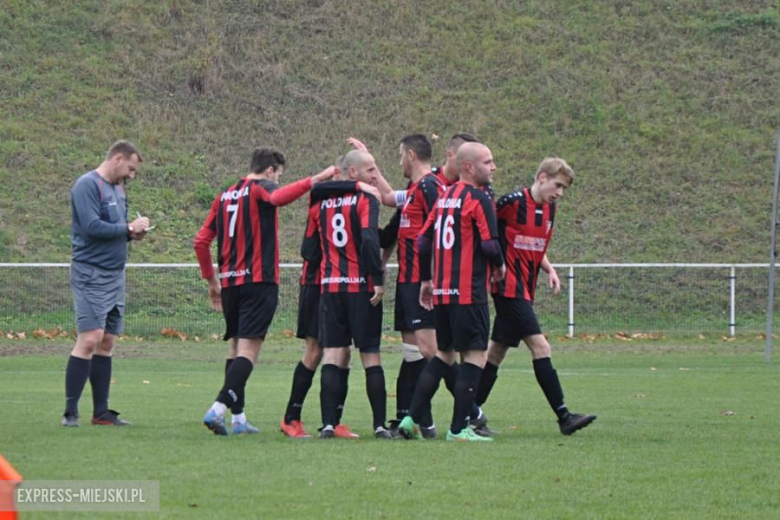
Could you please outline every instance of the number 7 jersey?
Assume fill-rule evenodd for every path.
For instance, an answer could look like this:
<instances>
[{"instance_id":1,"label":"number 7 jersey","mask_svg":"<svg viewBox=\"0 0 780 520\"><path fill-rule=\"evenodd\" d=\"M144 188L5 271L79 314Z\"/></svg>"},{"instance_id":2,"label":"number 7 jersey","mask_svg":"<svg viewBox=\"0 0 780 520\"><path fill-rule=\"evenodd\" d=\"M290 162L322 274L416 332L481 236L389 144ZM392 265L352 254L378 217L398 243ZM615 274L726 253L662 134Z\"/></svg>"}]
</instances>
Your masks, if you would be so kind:
<instances>
[{"instance_id":1,"label":"number 7 jersey","mask_svg":"<svg viewBox=\"0 0 780 520\"><path fill-rule=\"evenodd\" d=\"M489 265L488 260L481 247L481 242L497 238L498 233L495 209L490 196L482 190L464 182L457 182L450 187L437 201L424 226L421 234L426 235L433 245L434 268L433 273L433 293L435 305L446 304L478 304L487 303L487 287L489 275Z\"/></svg>"}]
</instances>

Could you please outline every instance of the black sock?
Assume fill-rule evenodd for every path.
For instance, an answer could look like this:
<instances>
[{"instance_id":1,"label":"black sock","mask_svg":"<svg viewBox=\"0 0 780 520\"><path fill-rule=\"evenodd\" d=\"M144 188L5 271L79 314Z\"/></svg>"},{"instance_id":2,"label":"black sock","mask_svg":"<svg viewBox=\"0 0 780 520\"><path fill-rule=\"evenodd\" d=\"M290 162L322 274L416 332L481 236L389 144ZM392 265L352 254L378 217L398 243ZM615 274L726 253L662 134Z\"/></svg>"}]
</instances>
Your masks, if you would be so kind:
<instances>
[{"instance_id":1,"label":"black sock","mask_svg":"<svg viewBox=\"0 0 780 520\"><path fill-rule=\"evenodd\" d=\"M244 402L240 402L230 406L231 414L236 415L243 413ZM227 374L231 366L235 360L235 358L232 359L228 358L225 362L225 381L223 384L224 386L227 382Z\"/></svg>"},{"instance_id":2,"label":"black sock","mask_svg":"<svg viewBox=\"0 0 780 520\"><path fill-rule=\"evenodd\" d=\"M321 414L323 426L330 425L335 427L338 423L336 418L339 399L341 392L341 381L340 370L338 366L334 364L327 364L322 366L321 371L321 387L320 392Z\"/></svg>"},{"instance_id":3,"label":"black sock","mask_svg":"<svg viewBox=\"0 0 780 520\"><path fill-rule=\"evenodd\" d=\"M551 359L549 357L534 360L533 365L536 378L552 409L560 419L569 413L567 408L564 403L564 396L556 370L552 366Z\"/></svg>"},{"instance_id":4,"label":"black sock","mask_svg":"<svg viewBox=\"0 0 780 520\"><path fill-rule=\"evenodd\" d=\"M66 370L65 387L66 399L65 414L78 415L78 405L83 389L90 374L91 361L70 355Z\"/></svg>"},{"instance_id":5,"label":"black sock","mask_svg":"<svg viewBox=\"0 0 780 520\"><path fill-rule=\"evenodd\" d=\"M449 368L449 370L444 374L443 378L445 382L446 387L450 393L454 398L455 385L461 368L458 362L454 362Z\"/></svg>"},{"instance_id":6,"label":"black sock","mask_svg":"<svg viewBox=\"0 0 780 520\"><path fill-rule=\"evenodd\" d=\"M366 390L373 414L373 425L375 429L380 426L384 426L386 419L386 397L385 376L382 366L378 365L366 368L365 372L366 376Z\"/></svg>"},{"instance_id":7,"label":"black sock","mask_svg":"<svg viewBox=\"0 0 780 520\"><path fill-rule=\"evenodd\" d=\"M479 387L475 398L475 402L477 406L481 407L487 400L497 379L497 372L499 367L487 361L480 378ZM476 417L472 417L472 419L476 419Z\"/></svg>"},{"instance_id":8,"label":"black sock","mask_svg":"<svg viewBox=\"0 0 780 520\"><path fill-rule=\"evenodd\" d=\"M422 359L414 362L403 361L397 380L396 390L397 410L396 415L398 419L402 419L409 414L409 410L414 390L420 375L428 360Z\"/></svg>"},{"instance_id":9,"label":"black sock","mask_svg":"<svg viewBox=\"0 0 780 520\"><path fill-rule=\"evenodd\" d=\"M412 371L410 378L412 382L412 390L411 394L412 396L416 388L419 378L428 362L425 358L411 363ZM431 410L431 403L429 402L421 412L419 425L426 428L432 427L434 423Z\"/></svg>"},{"instance_id":10,"label":"black sock","mask_svg":"<svg viewBox=\"0 0 780 520\"><path fill-rule=\"evenodd\" d=\"M452 368L436 355L432 360L428 362L419 377L417 383L410 408L410 414L416 423L420 423L426 411L430 409L431 402L439 386L441 380L450 369Z\"/></svg>"},{"instance_id":11,"label":"black sock","mask_svg":"<svg viewBox=\"0 0 780 520\"><path fill-rule=\"evenodd\" d=\"M218 395L216 401L227 405L234 414L233 409L239 406L242 412L243 410L244 395L246 383L250 376L253 370L253 365L251 361L245 357L239 356L233 362L227 372L224 385Z\"/></svg>"},{"instance_id":12,"label":"black sock","mask_svg":"<svg viewBox=\"0 0 780 520\"><path fill-rule=\"evenodd\" d=\"M284 419L285 423L289 424L293 421L300 421L302 408L308 392L312 384L315 371L308 369L300 360L295 369L293 379L291 392Z\"/></svg>"},{"instance_id":13,"label":"black sock","mask_svg":"<svg viewBox=\"0 0 780 520\"><path fill-rule=\"evenodd\" d=\"M336 422L334 425L340 424L343 413L348 392L348 385L350 369L348 368L340 368L340 391L336 411Z\"/></svg>"},{"instance_id":14,"label":"black sock","mask_svg":"<svg viewBox=\"0 0 780 520\"><path fill-rule=\"evenodd\" d=\"M462 364L459 376L455 386L455 400L453 408L453 419L449 430L454 434L458 433L468 426L468 420L474 401L482 370L479 366L466 362Z\"/></svg>"},{"instance_id":15,"label":"black sock","mask_svg":"<svg viewBox=\"0 0 780 520\"><path fill-rule=\"evenodd\" d=\"M108 356L93 355L90 370L89 380L92 389L93 407L93 417L99 417L108 411L108 405L112 367L112 357Z\"/></svg>"}]
</instances>

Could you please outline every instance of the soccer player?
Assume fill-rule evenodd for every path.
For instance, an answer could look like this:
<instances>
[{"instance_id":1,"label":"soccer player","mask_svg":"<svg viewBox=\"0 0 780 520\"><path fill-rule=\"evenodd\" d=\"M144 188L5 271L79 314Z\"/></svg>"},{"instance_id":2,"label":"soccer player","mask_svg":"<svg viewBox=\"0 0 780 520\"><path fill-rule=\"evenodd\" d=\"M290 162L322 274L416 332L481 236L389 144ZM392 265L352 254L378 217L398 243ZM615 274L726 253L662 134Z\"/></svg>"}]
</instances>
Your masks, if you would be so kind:
<instances>
[{"instance_id":1,"label":"soccer player","mask_svg":"<svg viewBox=\"0 0 780 520\"><path fill-rule=\"evenodd\" d=\"M446 160L443 166L431 168L434 175L439 179L443 186L448 187L457 182L459 178L459 174L455 159L457 152L461 145L468 142L477 143L481 142L473 135L468 133L457 133L449 140L446 149Z\"/></svg>"},{"instance_id":2,"label":"soccer player","mask_svg":"<svg viewBox=\"0 0 780 520\"><path fill-rule=\"evenodd\" d=\"M228 407L232 413L232 430L234 434L258 433L258 429L248 422L243 411L245 387L252 370L277 307L279 276L277 207L287 205L303 195L317 182L330 179L335 174L335 167L331 166L314 176L305 178L279 189L277 183L285 168L285 157L280 151L267 148L259 148L253 151L249 174L215 197L208 215L193 243L203 278L207 280L212 307L223 312L226 324L225 340L231 340L223 386L213 404L203 417L203 424L217 435L228 435L224 420ZM218 247L218 276L213 270L210 247L216 236Z\"/></svg>"},{"instance_id":3,"label":"soccer player","mask_svg":"<svg viewBox=\"0 0 780 520\"><path fill-rule=\"evenodd\" d=\"M422 439L419 424L422 414L433 398L441 380L461 353L463 362L455 384L453 417L446 439L450 441L492 441L491 437L478 436L468 425L469 414L474 402L474 396L486 358L489 324L487 293L488 277L492 268L494 280L502 280L505 272L504 260L500 250L494 205L482 188L491 182L496 167L490 150L484 144L468 143L461 146L455 157L460 177L438 200L423 229L418 244L421 284L420 303L425 309L434 310L438 351L435 357L428 363L420 377L413 397L409 415L402 420L398 428L406 438ZM434 260L434 272L431 276L431 253Z\"/></svg>"},{"instance_id":4,"label":"soccer player","mask_svg":"<svg viewBox=\"0 0 780 520\"><path fill-rule=\"evenodd\" d=\"M517 347L521 339L525 342L532 355L535 376L550 406L557 416L561 434L570 435L597 419L595 415L584 415L570 412L566 406L560 382L551 360L551 347L542 333L533 309L533 302L540 269L547 273L549 286L557 294L560 289L560 281L546 254L552 236L557 200L572 183L574 178L574 170L562 159L553 157L544 159L539 166L531 188L524 188L504 196L499 200L497 212L501 247L507 262L506 278L493 284L492 291L496 312L488 353L488 360L482 373L476 399L477 405L482 406L487 399L497 378L497 372L510 347Z\"/></svg>"},{"instance_id":5,"label":"soccer player","mask_svg":"<svg viewBox=\"0 0 780 520\"><path fill-rule=\"evenodd\" d=\"M299 294L297 329L296 337L304 339L305 345L303 357L295 368L290 396L284 417L280 423L280 429L287 436L293 438L310 438L301 419L303 405L313 381L314 374L323 357L323 351L318 342L319 324L320 278L320 265L322 258L319 234L314 215L320 208L312 202L319 200L310 197L307 223L301 247L301 255L304 259ZM325 195L339 195L363 191L379 198L379 191L374 187L358 181L327 182L331 189L319 197L329 198ZM339 422L335 429L336 436L350 438L354 435L348 427ZM344 170L344 158L340 157L336 164L338 171ZM344 404L342 400L338 405L338 410L342 412ZM342 375L349 375L346 368Z\"/></svg>"},{"instance_id":6,"label":"soccer player","mask_svg":"<svg viewBox=\"0 0 780 520\"><path fill-rule=\"evenodd\" d=\"M321 374L321 409L323 426L320 430L320 438L334 438L339 424L338 404L345 402L351 344L358 348L366 376L366 388L373 415L374 436L378 438L389 439L393 436L385 426L386 412L385 378L380 355L382 315L383 275L378 236L379 200L363 193L328 198L316 203L313 219L319 232L322 255L320 270L321 284L319 329L319 342L324 350ZM373 156L364 150L352 150L344 158L345 171L350 179L376 184L378 172Z\"/></svg>"},{"instance_id":7,"label":"soccer player","mask_svg":"<svg viewBox=\"0 0 780 520\"><path fill-rule=\"evenodd\" d=\"M140 216L129 223L124 183L129 179L134 179L142 158L136 147L128 141L118 141L111 146L103 162L95 169L82 175L74 184L71 190L72 223L71 228L72 256L70 275L78 335L66 368L65 385L66 403L61 425L68 427L78 427L78 403L88 378L92 387L93 409L91 423L95 425L124 426L130 423L118 417L119 413L108 408L110 383L112 371L112 352L117 336L123 332L125 305L125 269L128 241L144 239L150 224L149 218Z\"/></svg>"}]
</instances>

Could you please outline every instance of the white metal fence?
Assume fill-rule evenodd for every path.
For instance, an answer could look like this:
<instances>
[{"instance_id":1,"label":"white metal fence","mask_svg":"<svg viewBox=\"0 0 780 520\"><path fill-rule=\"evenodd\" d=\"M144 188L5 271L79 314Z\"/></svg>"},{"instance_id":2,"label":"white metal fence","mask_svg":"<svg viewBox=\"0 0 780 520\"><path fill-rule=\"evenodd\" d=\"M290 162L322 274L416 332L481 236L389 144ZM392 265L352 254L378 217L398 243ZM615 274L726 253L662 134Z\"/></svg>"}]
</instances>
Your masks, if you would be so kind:
<instances>
[{"instance_id":1,"label":"white metal fence","mask_svg":"<svg viewBox=\"0 0 780 520\"><path fill-rule=\"evenodd\" d=\"M557 264L556 268L562 284L561 294L554 296L546 287L546 276L542 274L537 291L536 309L545 333L570 335L607 333L702 334L734 335L763 333L766 321L768 264ZM201 280L197 264L128 264L126 334L144 337L159 334L165 329L192 335L207 336L224 332L221 315L210 310L205 281ZM0 263L0 332L5 333L60 329L71 331L74 323L67 264L19 264ZM272 331L295 331L301 264L281 264L280 301ZM384 304L386 331L392 330L395 266L389 266Z\"/></svg>"}]
</instances>

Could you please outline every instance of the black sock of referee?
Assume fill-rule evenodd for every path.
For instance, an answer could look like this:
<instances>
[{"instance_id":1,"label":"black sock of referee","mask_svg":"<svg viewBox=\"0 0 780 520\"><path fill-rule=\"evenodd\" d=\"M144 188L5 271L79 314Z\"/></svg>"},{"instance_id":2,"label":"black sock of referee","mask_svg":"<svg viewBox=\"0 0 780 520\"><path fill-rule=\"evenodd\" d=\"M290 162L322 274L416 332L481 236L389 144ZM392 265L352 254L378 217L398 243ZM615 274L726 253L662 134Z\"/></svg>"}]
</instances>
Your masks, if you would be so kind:
<instances>
[{"instance_id":1,"label":"black sock of referee","mask_svg":"<svg viewBox=\"0 0 780 520\"><path fill-rule=\"evenodd\" d=\"M430 404L439 386L441 380L451 368L451 367L436 355L432 360L427 363L418 380L412 400L410 408L410 414L415 422L419 424L423 417L426 410L430 410Z\"/></svg>"},{"instance_id":2,"label":"black sock of referee","mask_svg":"<svg viewBox=\"0 0 780 520\"><path fill-rule=\"evenodd\" d=\"M243 402L237 403L230 406L231 413L234 415L237 415L243 412L244 403ZM227 358L225 364L225 382L223 385L227 382L227 374L230 368L235 359Z\"/></svg>"},{"instance_id":3,"label":"black sock of referee","mask_svg":"<svg viewBox=\"0 0 780 520\"><path fill-rule=\"evenodd\" d=\"M65 410L65 415L78 415L78 404L85 385L89 377L91 361L86 359L79 358L71 355L68 360L66 371L65 384L66 401Z\"/></svg>"},{"instance_id":4,"label":"black sock of referee","mask_svg":"<svg viewBox=\"0 0 780 520\"><path fill-rule=\"evenodd\" d=\"M557 373L553 366L549 357L538 359L533 360L533 365L536 378L551 407L560 420L566 416L569 412L564 402L564 396Z\"/></svg>"},{"instance_id":5,"label":"black sock of referee","mask_svg":"<svg viewBox=\"0 0 780 520\"><path fill-rule=\"evenodd\" d=\"M108 405L112 367L112 356L107 356L93 355L90 370L89 379L92 390L93 406L93 417L99 417L108 411Z\"/></svg>"},{"instance_id":6,"label":"black sock of referee","mask_svg":"<svg viewBox=\"0 0 780 520\"><path fill-rule=\"evenodd\" d=\"M253 370L253 363L248 359L242 356L234 358L235 359L226 373L224 386L220 391L216 400L217 401L227 405L232 410L237 405L243 406L244 395L246 383L250 376Z\"/></svg>"},{"instance_id":7,"label":"black sock of referee","mask_svg":"<svg viewBox=\"0 0 780 520\"><path fill-rule=\"evenodd\" d=\"M336 418L337 412L337 408L341 391L340 387L341 383L340 368L334 364L327 364L322 366L321 371L321 384L320 393L321 415L323 426L330 425L334 427L339 423Z\"/></svg>"},{"instance_id":8,"label":"black sock of referee","mask_svg":"<svg viewBox=\"0 0 780 520\"><path fill-rule=\"evenodd\" d=\"M475 398L475 402L477 406L481 407L487 400L497 379L498 366L491 363L487 362L483 370L480 378L479 385Z\"/></svg>"},{"instance_id":9,"label":"black sock of referee","mask_svg":"<svg viewBox=\"0 0 780 520\"><path fill-rule=\"evenodd\" d=\"M373 418L373 425L374 429L384 425L386 420L386 391L384 370L382 366L378 365L365 368L366 380L366 390L372 410Z\"/></svg>"},{"instance_id":10,"label":"black sock of referee","mask_svg":"<svg viewBox=\"0 0 780 520\"><path fill-rule=\"evenodd\" d=\"M338 404L336 410L336 424L340 424L343 413L348 392L348 388L350 368L340 368L340 392L338 400Z\"/></svg>"},{"instance_id":11,"label":"black sock of referee","mask_svg":"<svg viewBox=\"0 0 780 520\"><path fill-rule=\"evenodd\" d=\"M459 376L455 386L455 400L453 408L453 417L450 430L453 434L457 434L467 427L469 418L482 371L480 367L467 362L462 364Z\"/></svg>"},{"instance_id":12,"label":"black sock of referee","mask_svg":"<svg viewBox=\"0 0 780 520\"><path fill-rule=\"evenodd\" d=\"M311 388L315 371L308 369L301 360L299 361L294 372L291 392L284 419L285 423L289 424L293 421L300 421L302 408L304 402L310 388Z\"/></svg>"}]
</instances>

